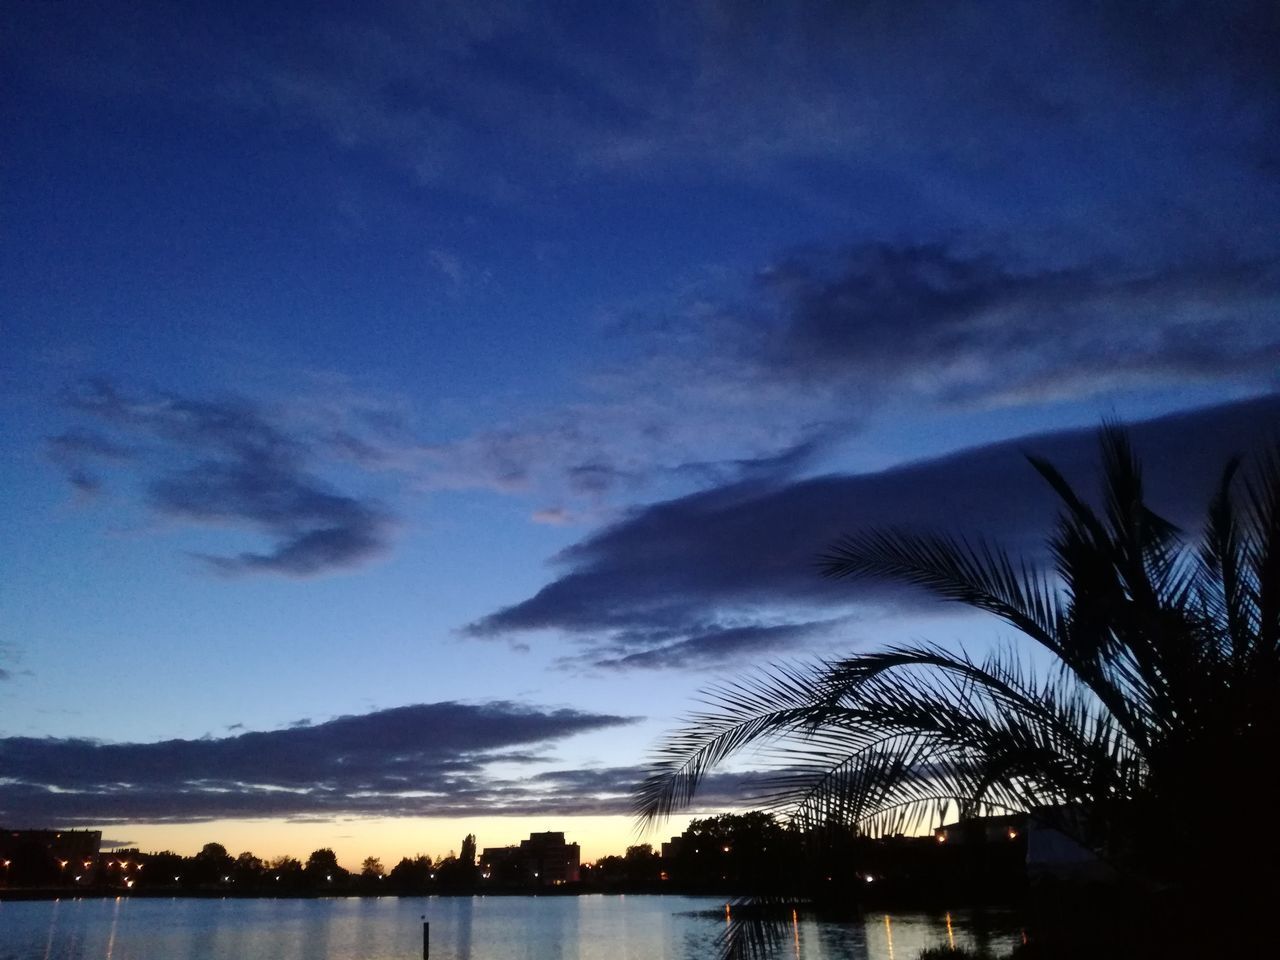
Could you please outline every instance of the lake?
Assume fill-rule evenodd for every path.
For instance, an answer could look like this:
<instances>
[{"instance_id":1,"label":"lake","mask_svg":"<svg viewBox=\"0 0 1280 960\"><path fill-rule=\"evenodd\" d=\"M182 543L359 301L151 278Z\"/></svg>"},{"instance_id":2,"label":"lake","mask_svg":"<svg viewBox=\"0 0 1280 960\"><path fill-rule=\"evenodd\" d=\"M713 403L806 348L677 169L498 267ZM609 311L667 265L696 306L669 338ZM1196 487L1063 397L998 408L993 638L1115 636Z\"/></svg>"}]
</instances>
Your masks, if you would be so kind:
<instances>
[{"instance_id":1,"label":"lake","mask_svg":"<svg viewBox=\"0 0 1280 960\"><path fill-rule=\"evenodd\" d=\"M724 926L725 900L705 897L596 895L573 897L473 897L309 899L70 899L58 901L0 902L0 960L418 960L422 952L421 916L431 921L431 960L701 960L715 956L715 943ZM1004 952L1018 940L1017 931L1006 926L992 932L972 914L960 910L952 913L868 913L862 921L839 925L798 916L786 955L806 960L914 960L923 948L952 942L966 946L985 945Z\"/></svg>"}]
</instances>

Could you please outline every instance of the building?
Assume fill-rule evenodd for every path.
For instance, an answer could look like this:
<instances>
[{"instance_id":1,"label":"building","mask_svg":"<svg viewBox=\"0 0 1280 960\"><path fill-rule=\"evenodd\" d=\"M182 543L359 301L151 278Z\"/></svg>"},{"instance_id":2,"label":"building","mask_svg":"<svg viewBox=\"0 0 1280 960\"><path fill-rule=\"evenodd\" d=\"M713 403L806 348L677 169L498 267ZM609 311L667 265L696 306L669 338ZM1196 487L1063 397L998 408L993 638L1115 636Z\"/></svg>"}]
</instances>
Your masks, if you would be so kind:
<instances>
[{"instance_id":1,"label":"building","mask_svg":"<svg viewBox=\"0 0 1280 960\"><path fill-rule=\"evenodd\" d=\"M517 846L484 848L480 857L481 879L494 885L555 886L580 882L580 849L577 843L566 843L564 832L532 833Z\"/></svg>"},{"instance_id":2,"label":"building","mask_svg":"<svg viewBox=\"0 0 1280 960\"><path fill-rule=\"evenodd\" d=\"M1004 843L1024 839L1027 825L1027 818L1024 813L1002 816L974 817L965 819L935 829L934 834L935 841L941 844L960 845L969 846L979 844Z\"/></svg>"}]
</instances>

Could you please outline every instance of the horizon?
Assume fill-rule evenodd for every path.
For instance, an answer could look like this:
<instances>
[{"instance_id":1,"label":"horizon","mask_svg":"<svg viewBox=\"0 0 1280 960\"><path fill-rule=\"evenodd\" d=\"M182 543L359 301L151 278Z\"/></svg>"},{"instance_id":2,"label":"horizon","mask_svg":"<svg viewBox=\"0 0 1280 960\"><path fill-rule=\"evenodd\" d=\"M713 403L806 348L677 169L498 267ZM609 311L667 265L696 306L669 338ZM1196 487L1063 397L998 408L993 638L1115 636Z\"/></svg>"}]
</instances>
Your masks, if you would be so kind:
<instances>
[{"instance_id":1,"label":"horizon","mask_svg":"<svg viewBox=\"0 0 1280 960\"><path fill-rule=\"evenodd\" d=\"M446 853L473 832L482 848L560 830L590 859L679 833L690 818L756 807L772 760L766 755L717 771L691 808L655 832L637 833L631 794L661 736L697 708L699 691L778 660L824 658L920 639L981 652L1011 636L1001 623L884 584L824 581L814 559L841 534L886 525L987 536L1040 563L1056 506L1023 455L1043 455L1092 494L1099 424L1128 423L1156 505L1193 535L1227 459L1258 456L1280 438L1280 39L1265 5L1244 0L1156 9L961 3L922 17L914 9L786 4L755 11L714 4L528 9L504 3L374 4L347 13L234 1L213 12L153 3L21 4L4 36L6 148L0 262L0 509L7 543L0 587L0 823L98 830L121 845L192 853L210 841L265 857L331 847L342 861Z\"/></svg>"}]
</instances>

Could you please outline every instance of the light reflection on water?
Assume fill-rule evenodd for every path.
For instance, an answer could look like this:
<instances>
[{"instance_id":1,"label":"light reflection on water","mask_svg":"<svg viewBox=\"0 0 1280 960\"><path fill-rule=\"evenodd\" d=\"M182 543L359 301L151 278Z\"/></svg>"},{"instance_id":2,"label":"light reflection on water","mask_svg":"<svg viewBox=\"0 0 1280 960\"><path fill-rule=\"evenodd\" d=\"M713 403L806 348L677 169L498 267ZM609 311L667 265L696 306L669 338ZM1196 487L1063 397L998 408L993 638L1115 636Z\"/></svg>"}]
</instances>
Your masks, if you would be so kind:
<instances>
[{"instance_id":1,"label":"light reflection on water","mask_svg":"<svg viewBox=\"0 0 1280 960\"><path fill-rule=\"evenodd\" d=\"M669 896L596 896L574 897L498 897L260 900L214 899L129 899L0 902L0 960L371 960L417 960L422 951L422 915L430 921L431 960L700 960L714 956L714 945L730 912L722 899ZM1019 939L1016 929L990 933L968 913L870 913L862 921L834 924L792 913L791 936L795 960L914 960L923 948L948 944L1008 951Z\"/></svg>"}]
</instances>

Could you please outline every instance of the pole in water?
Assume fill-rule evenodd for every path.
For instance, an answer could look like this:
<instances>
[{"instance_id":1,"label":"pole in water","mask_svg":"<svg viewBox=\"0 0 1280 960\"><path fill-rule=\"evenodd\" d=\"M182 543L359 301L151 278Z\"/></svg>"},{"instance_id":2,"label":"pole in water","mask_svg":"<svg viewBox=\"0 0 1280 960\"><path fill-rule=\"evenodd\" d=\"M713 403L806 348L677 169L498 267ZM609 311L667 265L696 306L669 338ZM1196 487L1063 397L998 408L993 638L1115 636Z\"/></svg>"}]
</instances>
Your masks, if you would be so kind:
<instances>
[{"instance_id":1,"label":"pole in water","mask_svg":"<svg viewBox=\"0 0 1280 960\"><path fill-rule=\"evenodd\" d=\"M422 924L423 930L422 953L423 960L429 960L430 945L429 922L424 919Z\"/></svg>"}]
</instances>

